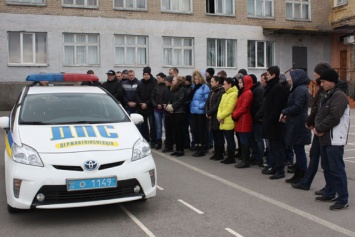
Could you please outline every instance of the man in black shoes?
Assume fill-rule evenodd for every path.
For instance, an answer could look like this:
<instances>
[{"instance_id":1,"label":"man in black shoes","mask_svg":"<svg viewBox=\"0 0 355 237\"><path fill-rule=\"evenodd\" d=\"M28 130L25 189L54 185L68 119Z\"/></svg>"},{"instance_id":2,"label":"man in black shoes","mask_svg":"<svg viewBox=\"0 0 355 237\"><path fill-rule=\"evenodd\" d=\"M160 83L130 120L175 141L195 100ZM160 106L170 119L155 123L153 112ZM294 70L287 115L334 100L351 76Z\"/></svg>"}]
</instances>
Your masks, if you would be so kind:
<instances>
[{"instance_id":1,"label":"man in black shoes","mask_svg":"<svg viewBox=\"0 0 355 237\"><path fill-rule=\"evenodd\" d=\"M350 107L345 92L347 88L346 82L342 81L338 81L338 75L336 71L332 69L328 69L321 74L321 85L325 91L325 95L320 102L318 112L315 119L315 126L313 130L314 134L319 137L321 148L321 162L326 183L324 194L321 196L316 198L317 201L337 201L332 205L330 206L330 210L339 210L349 207L348 199L349 197L347 183L347 177L345 169L345 165L343 157L344 153L344 146L347 142L348 131L350 124Z\"/></svg>"},{"instance_id":2,"label":"man in black shoes","mask_svg":"<svg viewBox=\"0 0 355 237\"><path fill-rule=\"evenodd\" d=\"M285 91L279 81L280 70L278 66L272 66L267 69L266 77L267 79L267 84L265 88L263 105L261 109L263 118L262 125L262 134L263 138L268 139L270 148L270 154L274 160L274 164L271 169L264 171L263 174L272 174L269 179L279 179L285 177L284 164L285 158L284 133L284 124L278 120L282 110L286 105L286 96Z\"/></svg>"}]
</instances>

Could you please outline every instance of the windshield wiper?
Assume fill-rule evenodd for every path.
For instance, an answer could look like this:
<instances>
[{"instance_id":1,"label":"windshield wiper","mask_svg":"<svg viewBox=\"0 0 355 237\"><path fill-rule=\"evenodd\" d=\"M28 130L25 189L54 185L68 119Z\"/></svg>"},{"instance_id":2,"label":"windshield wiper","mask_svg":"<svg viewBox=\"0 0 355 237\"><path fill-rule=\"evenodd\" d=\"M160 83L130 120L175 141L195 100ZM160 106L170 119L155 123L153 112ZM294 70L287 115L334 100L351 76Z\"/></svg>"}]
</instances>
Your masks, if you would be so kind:
<instances>
[{"instance_id":1,"label":"windshield wiper","mask_svg":"<svg viewBox=\"0 0 355 237\"><path fill-rule=\"evenodd\" d=\"M32 122L22 121L21 124L28 125L48 125L51 124L47 122L33 121Z\"/></svg>"}]
</instances>

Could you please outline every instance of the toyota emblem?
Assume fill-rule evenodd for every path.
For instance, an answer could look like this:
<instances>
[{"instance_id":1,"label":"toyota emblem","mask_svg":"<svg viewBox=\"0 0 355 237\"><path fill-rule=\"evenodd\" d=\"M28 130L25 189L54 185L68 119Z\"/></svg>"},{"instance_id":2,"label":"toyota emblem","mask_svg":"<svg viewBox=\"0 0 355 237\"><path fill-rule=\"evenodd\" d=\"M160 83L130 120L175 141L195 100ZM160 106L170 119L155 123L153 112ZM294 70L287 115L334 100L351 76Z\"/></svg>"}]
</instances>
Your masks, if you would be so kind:
<instances>
[{"instance_id":1,"label":"toyota emblem","mask_svg":"<svg viewBox=\"0 0 355 237\"><path fill-rule=\"evenodd\" d=\"M99 164L96 161L92 160L88 160L90 161L86 161L84 164L84 169L88 171L93 171L98 169L99 168Z\"/></svg>"}]
</instances>

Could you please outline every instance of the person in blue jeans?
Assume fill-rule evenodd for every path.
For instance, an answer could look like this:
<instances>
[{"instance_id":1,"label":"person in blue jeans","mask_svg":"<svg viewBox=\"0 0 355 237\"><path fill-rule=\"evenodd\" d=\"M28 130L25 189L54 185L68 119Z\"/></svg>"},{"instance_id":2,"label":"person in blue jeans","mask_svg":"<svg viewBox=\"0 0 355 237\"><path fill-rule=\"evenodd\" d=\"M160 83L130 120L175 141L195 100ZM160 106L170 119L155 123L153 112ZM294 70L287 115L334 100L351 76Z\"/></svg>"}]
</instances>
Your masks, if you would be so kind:
<instances>
[{"instance_id":1,"label":"person in blue jeans","mask_svg":"<svg viewBox=\"0 0 355 237\"><path fill-rule=\"evenodd\" d=\"M316 174L317 173L320 159L320 145L318 136L314 135L313 138L312 143L309 154L310 158L308 168L304 177L297 183L293 183L292 186L294 188L304 190L309 190ZM310 113L307 119L306 123L306 127L311 130L314 128L315 120L316 115L318 111L318 107L320 99L324 96L324 89L319 85L321 84L320 79L320 75L326 70L332 67L327 63L321 62L316 65L314 69L314 73L315 81L319 87L314 98ZM316 194L322 195L324 191L324 187L320 190L316 191Z\"/></svg>"},{"instance_id":2,"label":"person in blue jeans","mask_svg":"<svg viewBox=\"0 0 355 237\"><path fill-rule=\"evenodd\" d=\"M348 134L350 123L350 106L346 95L347 85L345 81L338 81L339 76L336 71L332 69L324 71L321 75L321 85L325 91L325 96L320 100L319 109L315 121L315 126L313 130L314 134L319 137L321 148L321 164L324 171L324 175L326 183L324 194L316 198L317 201L335 201L335 203L329 207L332 210L341 210L349 207L349 196L347 184L347 177L345 169L345 165L343 157L344 153L344 146L347 142Z\"/></svg>"},{"instance_id":3,"label":"person in blue jeans","mask_svg":"<svg viewBox=\"0 0 355 237\"><path fill-rule=\"evenodd\" d=\"M169 101L171 93L165 82L166 76L163 72L160 73L156 75L157 80L157 84L152 93L152 97L151 97L153 108L154 106L154 114L156 126L156 145L155 149L159 150L160 149L162 148L162 136L163 120L165 116L166 112L166 107Z\"/></svg>"}]
</instances>

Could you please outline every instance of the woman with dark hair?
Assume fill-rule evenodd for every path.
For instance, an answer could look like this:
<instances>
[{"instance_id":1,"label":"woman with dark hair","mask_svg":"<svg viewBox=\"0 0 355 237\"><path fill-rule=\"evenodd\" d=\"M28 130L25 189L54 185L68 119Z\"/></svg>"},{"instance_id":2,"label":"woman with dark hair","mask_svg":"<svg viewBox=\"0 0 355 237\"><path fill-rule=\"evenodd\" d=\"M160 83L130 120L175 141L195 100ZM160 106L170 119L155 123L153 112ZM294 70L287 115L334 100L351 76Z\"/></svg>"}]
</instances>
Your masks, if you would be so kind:
<instances>
[{"instance_id":1,"label":"woman with dark hair","mask_svg":"<svg viewBox=\"0 0 355 237\"><path fill-rule=\"evenodd\" d=\"M175 140L176 147L176 151L170 154L178 157L184 155L184 132L183 128L185 120L185 109L186 93L186 89L184 85L185 83L185 77L179 76L175 76L172 82L171 91L172 93L170 98L169 103L166 107L166 110L171 113L171 117L173 126L173 136Z\"/></svg>"},{"instance_id":2,"label":"woman with dark hair","mask_svg":"<svg viewBox=\"0 0 355 237\"><path fill-rule=\"evenodd\" d=\"M219 104L223 94L225 92L222 86L223 80L217 76L213 76L210 82L211 86L211 90L208 98L206 102L206 116L208 120L209 128L213 135L214 145L214 155L209 159L214 160L222 160L224 152L224 140L223 131L219 129L220 124L217 118L217 113Z\"/></svg>"},{"instance_id":3,"label":"woman with dark hair","mask_svg":"<svg viewBox=\"0 0 355 237\"><path fill-rule=\"evenodd\" d=\"M232 113L234 109L237 102L238 90L236 86L234 86L234 79L229 77L224 80L223 85L225 92L222 96L220 103L218 107L217 118L220 124L220 130L222 130L225 138L227 142L227 155L228 155L227 159L221 161L221 163L228 164L235 163L234 154L235 147L236 145L234 137L234 122L232 119Z\"/></svg>"},{"instance_id":4,"label":"woman with dark hair","mask_svg":"<svg viewBox=\"0 0 355 237\"><path fill-rule=\"evenodd\" d=\"M205 114L205 106L210 90L209 86L208 86L205 78L200 71L196 70L192 74L192 78L193 82L192 87L192 91L190 96L191 100L190 106L191 118L191 126L193 137L195 138L196 148L196 152L191 155L197 157L204 156L207 142L207 120Z\"/></svg>"}]
</instances>

